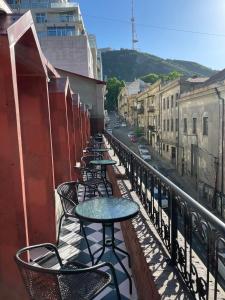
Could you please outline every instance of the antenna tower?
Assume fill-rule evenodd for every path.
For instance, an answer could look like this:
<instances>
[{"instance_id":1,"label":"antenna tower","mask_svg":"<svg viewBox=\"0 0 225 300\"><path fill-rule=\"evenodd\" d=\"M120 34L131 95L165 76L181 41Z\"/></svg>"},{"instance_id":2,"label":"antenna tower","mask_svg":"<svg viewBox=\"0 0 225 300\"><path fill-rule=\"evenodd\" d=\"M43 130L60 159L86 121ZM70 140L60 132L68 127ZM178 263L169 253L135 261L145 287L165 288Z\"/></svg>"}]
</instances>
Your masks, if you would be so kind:
<instances>
[{"instance_id":1,"label":"antenna tower","mask_svg":"<svg viewBox=\"0 0 225 300\"><path fill-rule=\"evenodd\" d=\"M135 26L134 10L134 0L130 0L133 2L131 2L132 8L132 15L131 19L132 33L132 50L135 50L135 43L137 43L138 42L137 37Z\"/></svg>"}]
</instances>

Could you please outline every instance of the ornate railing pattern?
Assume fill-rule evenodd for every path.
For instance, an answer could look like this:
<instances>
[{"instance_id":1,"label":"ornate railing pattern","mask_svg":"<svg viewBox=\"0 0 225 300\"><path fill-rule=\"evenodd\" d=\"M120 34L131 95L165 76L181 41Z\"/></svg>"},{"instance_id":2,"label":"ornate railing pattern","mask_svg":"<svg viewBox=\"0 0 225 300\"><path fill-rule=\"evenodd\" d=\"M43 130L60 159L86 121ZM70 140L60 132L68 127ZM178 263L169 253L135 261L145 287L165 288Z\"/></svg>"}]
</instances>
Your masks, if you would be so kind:
<instances>
[{"instance_id":1,"label":"ornate railing pattern","mask_svg":"<svg viewBox=\"0 0 225 300\"><path fill-rule=\"evenodd\" d=\"M137 155L133 152L125 145L113 136L107 133L105 135L112 148L125 168L126 174L132 185L132 190L136 191L149 217L156 228L164 244L169 251L171 264L177 267L186 285L189 289L194 299L204 299L208 300L225 299L225 295L224 291L225 283L225 224L201 205Z\"/></svg>"}]
</instances>

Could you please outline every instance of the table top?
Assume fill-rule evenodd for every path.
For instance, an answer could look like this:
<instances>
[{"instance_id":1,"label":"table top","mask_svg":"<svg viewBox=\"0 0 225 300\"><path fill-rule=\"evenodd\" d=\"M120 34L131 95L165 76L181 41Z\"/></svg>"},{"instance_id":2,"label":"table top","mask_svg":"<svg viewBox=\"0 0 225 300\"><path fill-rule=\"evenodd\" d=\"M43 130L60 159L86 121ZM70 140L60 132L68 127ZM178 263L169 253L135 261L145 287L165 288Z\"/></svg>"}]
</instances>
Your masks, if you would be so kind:
<instances>
[{"instance_id":1,"label":"table top","mask_svg":"<svg viewBox=\"0 0 225 300\"><path fill-rule=\"evenodd\" d=\"M111 150L108 148L98 148L100 149L96 148L93 148L89 151L94 152L105 152Z\"/></svg>"},{"instance_id":2,"label":"table top","mask_svg":"<svg viewBox=\"0 0 225 300\"><path fill-rule=\"evenodd\" d=\"M100 197L96 198L79 203L75 208L75 214L80 218L89 221L97 223L111 223L123 221L135 217L138 213L140 208L138 204L128 199L113 197Z\"/></svg>"},{"instance_id":3,"label":"table top","mask_svg":"<svg viewBox=\"0 0 225 300\"><path fill-rule=\"evenodd\" d=\"M92 160L91 159L90 164L97 165L113 165L117 163L115 160Z\"/></svg>"}]
</instances>

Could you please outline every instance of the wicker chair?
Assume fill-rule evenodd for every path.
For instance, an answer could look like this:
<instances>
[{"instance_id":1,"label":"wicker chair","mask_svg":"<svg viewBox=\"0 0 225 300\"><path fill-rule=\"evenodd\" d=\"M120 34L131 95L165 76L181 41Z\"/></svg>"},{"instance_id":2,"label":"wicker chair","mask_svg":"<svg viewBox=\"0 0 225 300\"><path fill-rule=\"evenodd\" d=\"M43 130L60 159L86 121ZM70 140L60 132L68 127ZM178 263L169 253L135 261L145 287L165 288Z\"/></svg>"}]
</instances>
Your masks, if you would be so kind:
<instances>
[{"instance_id":1,"label":"wicker chair","mask_svg":"<svg viewBox=\"0 0 225 300\"><path fill-rule=\"evenodd\" d=\"M87 185L88 184L72 181L70 182L65 182L61 184L57 187L57 192L60 198L61 203L63 211L63 213L60 218L59 225L58 233L57 244L59 244L59 240L63 218L67 219L69 218L73 218L77 220L77 219L74 213L74 210L76 206L79 202L78 197L78 190L80 185L82 185L85 189L86 191L87 187L89 191L90 192L95 196L96 191L101 196L100 192L94 187ZM93 258L88 241L86 235L83 224L84 223L80 222L80 226L84 236L92 262L93 264ZM85 198L85 192L84 193L83 198L84 200Z\"/></svg>"},{"instance_id":2,"label":"wicker chair","mask_svg":"<svg viewBox=\"0 0 225 300\"><path fill-rule=\"evenodd\" d=\"M54 245L48 243L26 247L20 250L16 253L15 259L30 298L34 300L86 300L94 298L113 281L116 289L117 299L121 299L119 291L118 284L114 268L110 263L103 263L92 267L88 267L76 262L71 262L63 265L57 249ZM46 257L50 256L57 260L59 268L55 269L42 266L42 260L46 262ZM36 259L30 260L33 256L32 251L35 251L37 257L37 251L42 251L42 256ZM100 268L105 267L109 267L111 274L101 271ZM46 253L43 255L43 250Z\"/></svg>"}]
</instances>

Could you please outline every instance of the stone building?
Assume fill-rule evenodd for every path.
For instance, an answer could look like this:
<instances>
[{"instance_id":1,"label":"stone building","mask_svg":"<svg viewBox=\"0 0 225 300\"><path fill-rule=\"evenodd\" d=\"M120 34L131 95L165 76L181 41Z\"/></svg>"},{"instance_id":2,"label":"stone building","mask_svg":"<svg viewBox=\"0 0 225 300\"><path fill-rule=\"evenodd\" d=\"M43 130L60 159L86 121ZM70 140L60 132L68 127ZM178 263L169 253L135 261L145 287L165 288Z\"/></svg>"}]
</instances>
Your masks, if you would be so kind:
<instances>
[{"instance_id":1,"label":"stone building","mask_svg":"<svg viewBox=\"0 0 225 300\"><path fill-rule=\"evenodd\" d=\"M190 91L197 87L202 85L208 78L192 78L186 79L181 77L175 80L161 84L159 96L160 98L160 114L161 132L160 139L161 141L160 152L162 156L173 163L177 168L178 164L178 159L179 139L179 129L180 125L179 114L179 104L180 94L185 92Z\"/></svg>"},{"instance_id":2,"label":"stone building","mask_svg":"<svg viewBox=\"0 0 225 300\"><path fill-rule=\"evenodd\" d=\"M188 175L194 182L201 198L209 202L213 201L215 193L220 192L224 195L224 108L225 86L225 71L221 71L215 76L206 81L202 87L186 93L182 94L179 101L179 151L178 158L179 172L183 175Z\"/></svg>"}]
</instances>

